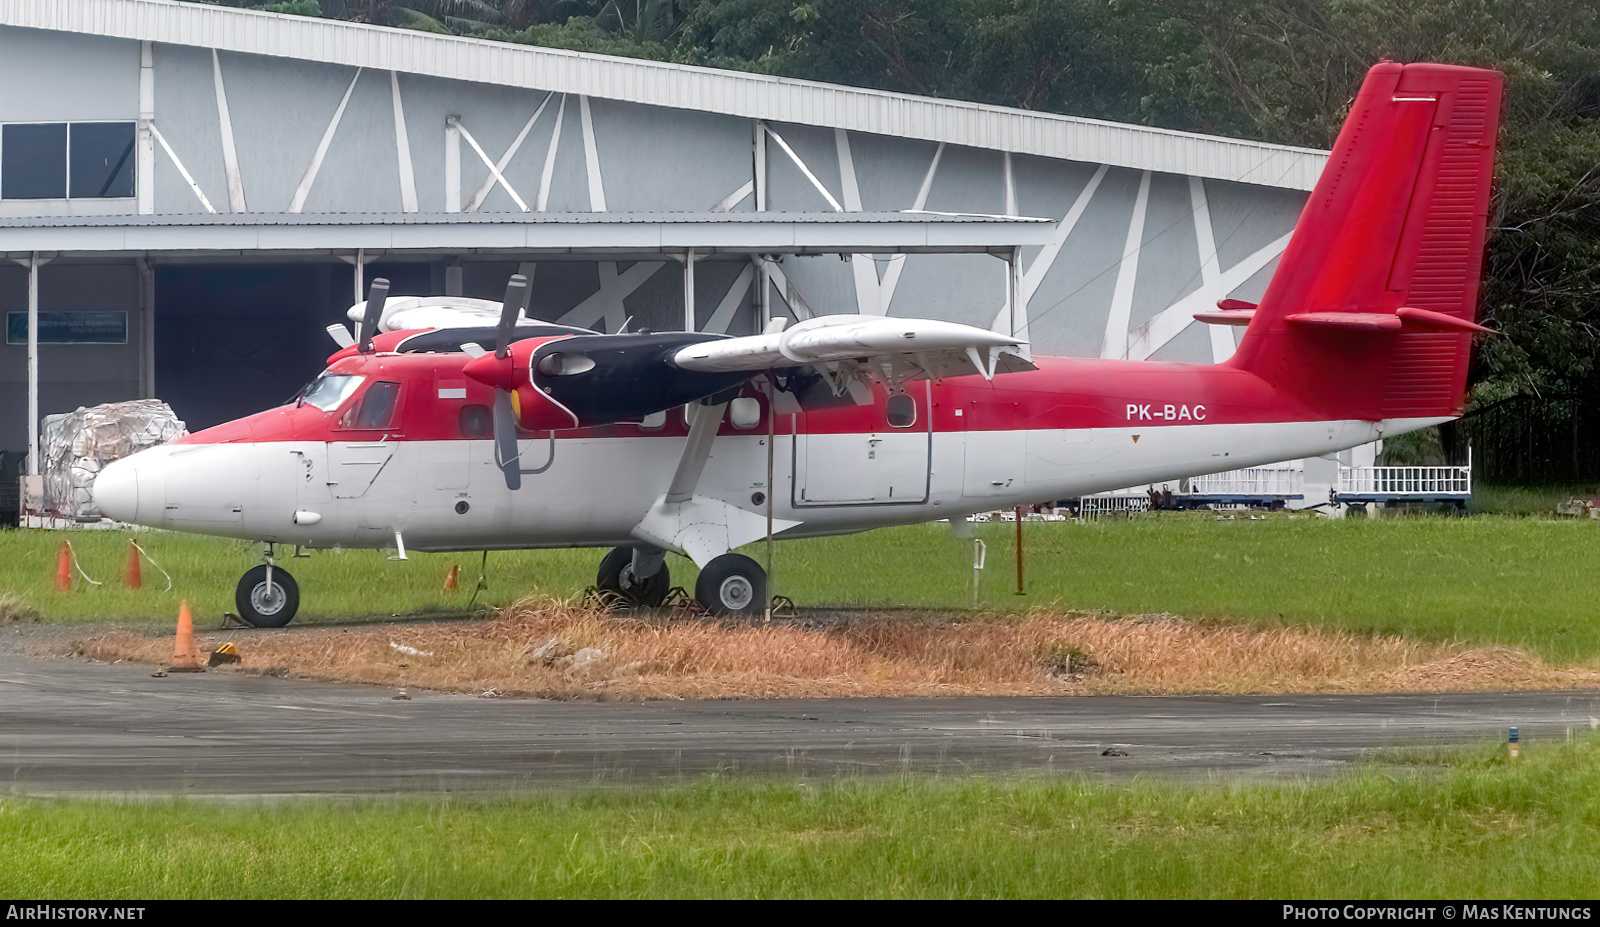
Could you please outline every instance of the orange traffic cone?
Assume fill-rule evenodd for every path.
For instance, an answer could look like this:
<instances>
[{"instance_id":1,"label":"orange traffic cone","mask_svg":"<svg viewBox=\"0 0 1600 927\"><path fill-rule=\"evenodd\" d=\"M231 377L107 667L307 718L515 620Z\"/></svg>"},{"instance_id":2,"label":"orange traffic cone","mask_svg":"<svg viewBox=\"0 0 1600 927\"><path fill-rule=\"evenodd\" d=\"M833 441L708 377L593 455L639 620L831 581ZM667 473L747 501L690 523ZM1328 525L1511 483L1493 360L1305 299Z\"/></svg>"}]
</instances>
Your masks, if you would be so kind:
<instances>
[{"instance_id":1,"label":"orange traffic cone","mask_svg":"<svg viewBox=\"0 0 1600 927\"><path fill-rule=\"evenodd\" d=\"M142 577L139 551L134 542L130 539L130 545L124 580L126 588L139 590L142 586Z\"/></svg>"},{"instance_id":2,"label":"orange traffic cone","mask_svg":"<svg viewBox=\"0 0 1600 927\"><path fill-rule=\"evenodd\" d=\"M456 590L458 585L459 565L452 565L448 572L443 585L444 592L452 592Z\"/></svg>"},{"instance_id":3,"label":"orange traffic cone","mask_svg":"<svg viewBox=\"0 0 1600 927\"><path fill-rule=\"evenodd\" d=\"M58 556L58 564L56 574L56 590L61 591L69 591L72 587L71 562L71 554L68 544L63 543Z\"/></svg>"},{"instance_id":4,"label":"orange traffic cone","mask_svg":"<svg viewBox=\"0 0 1600 927\"><path fill-rule=\"evenodd\" d=\"M205 668L201 663L195 641L190 612L186 600L180 602L174 658L172 665L168 667L167 672L203 672Z\"/></svg>"}]
</instances>

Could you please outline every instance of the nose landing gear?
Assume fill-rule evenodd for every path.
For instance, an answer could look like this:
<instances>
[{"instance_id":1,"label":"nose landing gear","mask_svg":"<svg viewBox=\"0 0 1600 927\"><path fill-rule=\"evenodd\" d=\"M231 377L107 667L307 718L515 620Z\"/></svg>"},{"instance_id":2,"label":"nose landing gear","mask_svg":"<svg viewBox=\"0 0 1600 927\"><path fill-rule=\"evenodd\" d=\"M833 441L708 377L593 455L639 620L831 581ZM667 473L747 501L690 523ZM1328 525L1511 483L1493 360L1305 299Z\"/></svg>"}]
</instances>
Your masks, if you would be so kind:
<instances>
[{"instance_id":1,"label":"nose landing gear","mask_svg":"<svg viewBox=\"0 0 1600 927\"><path fill-rule=\"evenodd\" d=\"M263 628L280 628L286 626L297 612L299 595L297 583L287 571L268 562L257 566L244 573L236 588L235 603L241 618L252 626Z\"/></svg>"}]
</instances>

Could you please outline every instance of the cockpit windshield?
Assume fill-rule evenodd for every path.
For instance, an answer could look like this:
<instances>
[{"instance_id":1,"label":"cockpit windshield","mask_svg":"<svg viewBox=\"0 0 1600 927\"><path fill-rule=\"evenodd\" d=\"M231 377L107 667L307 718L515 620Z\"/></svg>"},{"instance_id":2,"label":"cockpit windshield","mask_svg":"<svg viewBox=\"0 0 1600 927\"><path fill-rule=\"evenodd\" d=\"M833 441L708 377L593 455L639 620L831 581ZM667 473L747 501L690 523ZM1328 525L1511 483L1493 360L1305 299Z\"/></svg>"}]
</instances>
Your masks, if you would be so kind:
<instances>
[{"instance_id":1,"label":"cockpit windshield","mask_svg":"<svg viewBox=\"0 0 1600 927\"><path fill-rule=\"evenodd\" d=\"M303 392L298 402L307 403L325 412L331 412L335 410L356 391L364 380L363 376L355 375L335 374L324 372L308 385Z\"/></svg>"}]
</instances>

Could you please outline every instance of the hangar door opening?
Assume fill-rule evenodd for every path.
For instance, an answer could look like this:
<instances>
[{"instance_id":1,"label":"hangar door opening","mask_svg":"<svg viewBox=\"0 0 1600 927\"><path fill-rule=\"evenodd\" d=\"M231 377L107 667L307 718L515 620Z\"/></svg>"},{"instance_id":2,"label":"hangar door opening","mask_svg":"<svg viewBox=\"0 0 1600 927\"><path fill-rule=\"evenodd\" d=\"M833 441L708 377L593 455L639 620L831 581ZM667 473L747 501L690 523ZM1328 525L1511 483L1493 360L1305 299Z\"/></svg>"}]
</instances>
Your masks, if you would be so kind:
<instances>
[{"instance_id":1,"label":"hangar door opening","mask_svg":"<svg viewBox=\"0 0 1600 927\"><path fill-rule=\"evenodd\" d=\"M155 269L155 330L156 396L168 402L192 432L285 403L324 368L328 356L338 350L325 328L332 323L348 324L345 314L353 302L353 267L340 262L209 264L158 264ZM428 292L430 268L425 264L367 265L366 280L386 275L399 292Z\"/></svg>"}]
</instances>

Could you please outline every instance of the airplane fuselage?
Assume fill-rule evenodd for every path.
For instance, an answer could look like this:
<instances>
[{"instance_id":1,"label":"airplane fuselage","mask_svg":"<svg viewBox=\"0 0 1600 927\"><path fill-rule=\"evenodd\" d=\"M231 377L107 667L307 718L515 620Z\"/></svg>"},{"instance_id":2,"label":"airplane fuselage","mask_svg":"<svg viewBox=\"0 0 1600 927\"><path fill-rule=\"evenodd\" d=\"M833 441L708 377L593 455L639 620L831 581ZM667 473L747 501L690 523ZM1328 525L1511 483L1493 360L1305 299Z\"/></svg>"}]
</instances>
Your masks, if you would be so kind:
<instances>
[{"instance_id":1,"label":"airplane fuselage","mask_svg":"<svg viewBox=\"0 0 1600 927\"><path fill-rule=\"evenodd\" d=\"M361 378L331 409L300 402L209 429L137 456L96 490L103 507L120 518L156 527L317 548L390 548L399 531L407 548L424 551L637 545L636 525L672 479L689 429L681 407L639 423L521 435L523 488L508 491L483 422L493 391L458 374L465 357L433 354L384 354L338 360L326 375ZM804 408L780 390L771 422L764 392L747 390L761 405L755 421L724 420L696 492L764 518L767 511L769 426L772 432L773 513L782 537L812 536L915 523L1331 452L1441 420L1337 420L1289 401L1255 375L1226 367L1039 358L1040 370L986 379L974 376L908 384L916 415L906 428L890 425L881 389L870 404ZM391 384L387 419L362 421L362 403L377 383Z\"/></svg>"}]
</instances>

